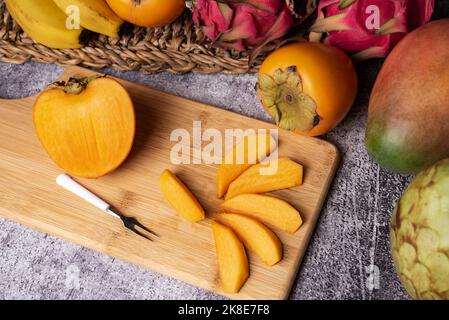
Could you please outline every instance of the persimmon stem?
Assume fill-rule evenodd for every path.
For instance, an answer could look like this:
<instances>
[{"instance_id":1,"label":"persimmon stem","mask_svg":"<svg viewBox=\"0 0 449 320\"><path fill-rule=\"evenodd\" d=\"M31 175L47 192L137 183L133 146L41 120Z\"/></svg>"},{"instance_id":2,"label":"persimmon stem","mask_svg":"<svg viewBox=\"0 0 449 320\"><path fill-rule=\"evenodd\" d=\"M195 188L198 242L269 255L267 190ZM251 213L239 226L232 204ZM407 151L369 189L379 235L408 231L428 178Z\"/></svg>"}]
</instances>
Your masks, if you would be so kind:
<instances>
[{"instance_id":1,"label":"persimmon stem","mask_svg":"<svg viewBox=\"0 0 449 320\"><path fill-rule=\"evenodd\" d=\"M65 93L77 95L84 91L90 82L99 78L105 77L105 75L101 76L97 76L85 77L78 78L76 77L71 77L66 81L59 81L55 82L50 85L52 87L61 88Z\"/></svg>"}]
</instances>

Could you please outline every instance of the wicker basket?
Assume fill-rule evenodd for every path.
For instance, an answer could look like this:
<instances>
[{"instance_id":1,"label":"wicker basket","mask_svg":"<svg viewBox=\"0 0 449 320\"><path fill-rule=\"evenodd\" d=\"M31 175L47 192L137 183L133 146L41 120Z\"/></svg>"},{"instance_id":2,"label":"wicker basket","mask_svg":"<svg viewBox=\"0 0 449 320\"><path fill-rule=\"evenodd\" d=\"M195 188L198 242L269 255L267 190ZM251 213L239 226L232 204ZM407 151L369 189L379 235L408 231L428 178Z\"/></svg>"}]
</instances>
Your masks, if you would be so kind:
<instances>
[{"instance_id":1,"label":"wicker basket","mask_svg":"<svg viewBox=\"0 0 449 320\"><path fill-rule=\"evenodd\" d=\"M194 72L205 73L213 73L222 72L235 74L256 71L263 57L258 58L250 68L248 64L248 58L246 54L234 55L224 50L212 48L208 44L197 41L193 23L190 14L186 13L176 21L169 25L158 28L147 28L135 27L118 39L112 39L101 35L89 41L85 47L80 49L52 49L36 43L25 34L10 16L6 9L4 0L0 0L0 61L19 64L32 60L47 63L56 63L62 65L78 65L97 68L112 67L123 70L130 70L151 73L165 71L176 73Z\"/></svg>"}]
</instances>

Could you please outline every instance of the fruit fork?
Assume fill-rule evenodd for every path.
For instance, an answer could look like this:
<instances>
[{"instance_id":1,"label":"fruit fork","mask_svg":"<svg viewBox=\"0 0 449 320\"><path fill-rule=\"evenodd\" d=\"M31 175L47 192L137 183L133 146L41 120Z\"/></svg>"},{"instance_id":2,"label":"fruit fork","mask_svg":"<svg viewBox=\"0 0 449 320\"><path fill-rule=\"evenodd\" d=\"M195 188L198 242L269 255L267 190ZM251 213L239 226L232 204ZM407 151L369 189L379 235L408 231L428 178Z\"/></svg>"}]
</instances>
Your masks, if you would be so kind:
<instances>
[{"instance_id":1,"label":"fruit fork","mask_svg":"<svg viewBox=\"0 0 449 320\"><path fill-rule=\"evenodd\" d=\"M154 236L158 237L158 235L143 225L133 217L128 217L124 215L118 211L106 202L101 199L97 196L76 182L69 176L65 174L60 174L56 179L56 183L71 192L98 208L104 212L112 216L121 220L123 224L127 229L140 236L152 241L152 239L136 228L139 228Z\"/></svg>"}]
</instances>

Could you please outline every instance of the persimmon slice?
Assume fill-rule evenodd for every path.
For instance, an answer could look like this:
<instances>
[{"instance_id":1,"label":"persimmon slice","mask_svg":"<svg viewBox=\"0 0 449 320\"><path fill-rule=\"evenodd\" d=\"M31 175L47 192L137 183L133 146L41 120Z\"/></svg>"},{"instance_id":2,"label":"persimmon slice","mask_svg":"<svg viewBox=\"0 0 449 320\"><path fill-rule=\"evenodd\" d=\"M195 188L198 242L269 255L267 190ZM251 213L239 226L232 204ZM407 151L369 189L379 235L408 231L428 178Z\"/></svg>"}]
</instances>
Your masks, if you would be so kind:
<instances>
[{"instance_id":1,"label":"persimmon slice","mask_svg":"<svg viewBox=\"0 0 449 320\"><path fill-rule=\"evenodd\" d=\"M235 180L229 186L225 199L226 200L230 199L240 194L257 194L295 187L302 184L303 176L303 166L288 158L282 157L283 158L274 159L264 163L255 164L245 171Z\"/></svg>"},{"instance_id":2,"label":"persimmon slice","mask_svg":"<svg viewBox=\"0 0 449 320\"><path fill-rule=\"evenodd\" d=\"M97 78L70 79L67 83L58 83L57 87L47 89L39 95L34 106L34 124L37 135L43 146L51 158L62 170L74 176L89 178L96 178L106 175L120 166L129 154L133 144L135 133L135 112L131 98L123 86L113 79L103 77Z\"/></svg>"},{"instance_id":3,"label":"persimmon slice","mask_svg":"<svg viewBox=\"0 0 449 320\"><path fill-rule=\"evenodd\" d=\"M198 200L194 195L177 176L167 169L161 174L159 182L160 188L164 196L174 209L179 214L189 221L192 222L197 222L203 220L205 217L205 212Z\"/></svg>"},{"instance_id":4,"label":"persimmon slice","mask_svg":"<svg viewBox=\"0 0 449 320\"><path fill-rule=\"evenodd\" d=\"M228 227L215 221L211 223L215 241L216 251L218 262L219 272L222 289L225 293L238 293L249 277L249 267L248 260L244 246L235 233Z\"/></svg>"},{"instance_id":5,"label":"persimmon slice","mask_svg":"<svg viewBox=\"0 0 449 320\"><path fill-rule=\"evenodd\" d=\"M264 159L272 153L277 148L277 143L273 137L269 134L255 134L253 135L245 136L232 150L227 153L223 159L223 162L218 169L216 181L217 185L217 195L220 199L225 194L229 186L237 177L254 164ZM241 156L241 160L237 158Z\"/></svg>"},{"instance_id":6,"label":"persimmon slice","mask_svg":"<svg viewBox=\"0 0 449 320\"><path fill-rule=\"evenodd\" d=\"M292 206L287 202L281 199L265 195L257 194L240 194L222 203L221 202L221 207L227 211L246 215L256 219L287 232L292 233L296 232L302 224L302 219L300 213Z\"/></svg>"},{"instance_id":7,"label":"persimmon slice","mask_svg":"<svg viewBox=\"0 0 449 320\"><path fill-rule=\"evenodd\" d=\"M281 241L273 231L257 220L247 216L231 213L223 213L218 215L218 221L223 224L231 228L248 249L253 252L267 265L272 266L280 261L283 255L283 249Z\"/></svg>"}]
</instances>

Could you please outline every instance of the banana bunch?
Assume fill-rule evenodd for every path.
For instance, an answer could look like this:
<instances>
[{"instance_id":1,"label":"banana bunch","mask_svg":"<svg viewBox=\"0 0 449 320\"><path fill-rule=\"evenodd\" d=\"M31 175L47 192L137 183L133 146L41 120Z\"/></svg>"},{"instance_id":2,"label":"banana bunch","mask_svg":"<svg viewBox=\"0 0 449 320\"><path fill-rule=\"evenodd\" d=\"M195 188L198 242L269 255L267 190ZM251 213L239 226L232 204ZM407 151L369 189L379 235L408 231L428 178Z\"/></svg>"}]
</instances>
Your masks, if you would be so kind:
<instances>
[{"instance_id":1,"label":"banana bunch","mask_svg":"<svg viewBox=\"0 0 449 320\"><path fill-rule=\"evenodd\" d=\"M80 25L89 30L112 37L118 37L119 30L124 21L116 15L108 5L105 0L53 0L54 2L62 11L66 12L72 7L79 9L80 19Z\"/></svg>"},{"instance_id":2,"label":"banana bunch","mask_svg":"<svg viewBox=\"0 0 449 320\"><path fill-rule=\"evenodd\" d=\"M66 27L66 22L67 18L66 14L57 7L53 0L6 0L6 6L9 12L14 19L31 38L37 42L52 48L66 49L67 48L78 48L82 47L81 39L82 29L70 29Z\"/></svg>"},{"instance_id":3,"label":"banana bunch","mask_svg":"<svg viewBox=\"0 0 449 320\"><path fill-rule=\"evenodd\" d=\"M104 0L6 0L6 7L13 18L32 39L51 48L63 49L74 48L81 48L83 45L83 38L86 33L85 29L112 37L117 37L123 21L112 11Z\"/></svg>"}]
</instances>

